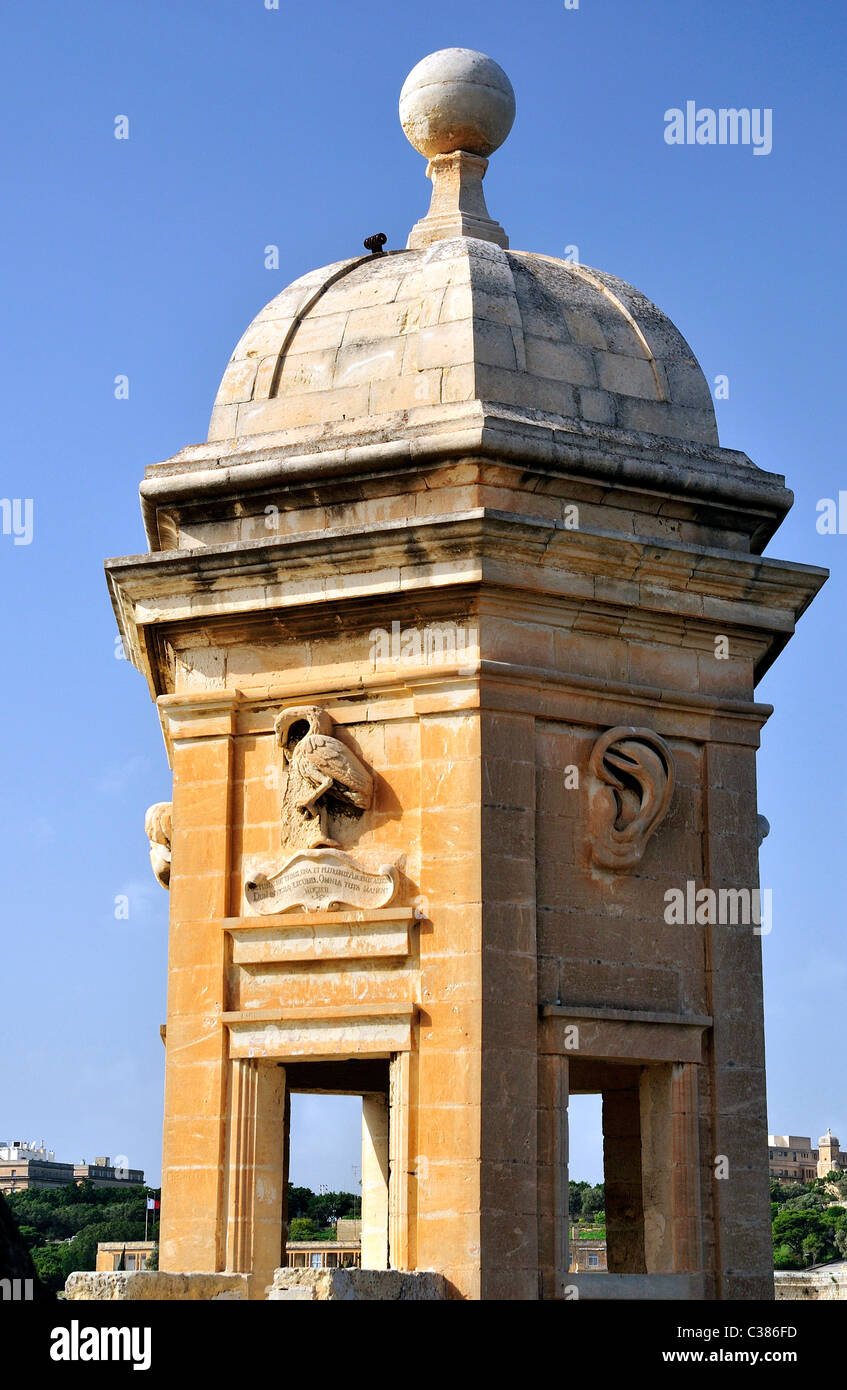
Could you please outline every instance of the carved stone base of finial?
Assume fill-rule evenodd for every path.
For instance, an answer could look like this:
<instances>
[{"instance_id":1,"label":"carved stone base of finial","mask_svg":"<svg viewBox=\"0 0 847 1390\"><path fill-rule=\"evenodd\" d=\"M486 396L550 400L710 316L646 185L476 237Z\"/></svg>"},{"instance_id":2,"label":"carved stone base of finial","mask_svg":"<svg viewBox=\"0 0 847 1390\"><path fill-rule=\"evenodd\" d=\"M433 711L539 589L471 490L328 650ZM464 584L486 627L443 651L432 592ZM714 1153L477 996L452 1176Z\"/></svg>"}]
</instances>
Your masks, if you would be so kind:
<instances>
[{"instance_id":1,"label":"carved stone base of finial","mask_svg":"<svg viewBox=\"0 0 847 1390\"><path fill-rule=\"evenodd\" d=\"M460 236L471 237L492 242L504 249L508 249L509 241L504 229L489 216L481 182L488 167L488 160L464 151L435 156L426 167L433 186L429 212L411 230L406 249L422 249L438 241Z\"/></svg>"}]
</instances>

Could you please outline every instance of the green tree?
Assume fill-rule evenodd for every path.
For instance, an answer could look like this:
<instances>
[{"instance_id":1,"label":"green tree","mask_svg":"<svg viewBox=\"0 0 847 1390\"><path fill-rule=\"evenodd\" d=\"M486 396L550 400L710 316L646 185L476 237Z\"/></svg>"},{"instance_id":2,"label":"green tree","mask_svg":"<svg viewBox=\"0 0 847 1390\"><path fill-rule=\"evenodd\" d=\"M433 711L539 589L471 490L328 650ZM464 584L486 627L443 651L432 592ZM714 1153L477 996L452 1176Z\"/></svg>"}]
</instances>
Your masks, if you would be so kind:
<instances>
[{"instance_id":1,"label":"green tree","mask_svg":"<svg viewBox=\"0 0 847 1390\"><path fill-rule=\"evenodd\" d=\"M335 1225L340 1218L355 1217L360 1214L360 1195L347 1192L314 1193L311 1189L289 1185L288 1192L288 1217L290 1222L300 1218L310 1218L319 1230L324 1232Z\"/></svg>"},{"instance_id":2,"label":"green tree","mask_svg":"<svg viewBox=\"0 0 847 1390\"><path fill-rule=\"evenodd\" d=\"M568 1183L568 1211L571 1221L578 1221L582 1214L584 1193L590 1189L590 1184L584 1181Z\"/></svg>"},{"instance_id":3,"label":"green tree","mask_svg":"<svg viewBox=\"0 0 847 1390\"><path fill-rule=\"evenodd\" d=\"M811 1263L820 1263L836 1257L837 1249L834 1240L834 1227L822 1217L821 1213L812 1210L788 1211L782 1210L773 1222L773 1234L775 1250L783 1246L788 1246L793 1258L801 1263L794 1267L802 1267Z\"/></svg>"},{"instance_id":4,"label":"green tree","mask_svg":"<svg viewBox=\"0 0 847 1390\"><path fill-rule=\"evenodd\" d=\"M778 1270L788 1270L799 1269L803 1267L803 1262L793 1252L791 1248L788 1244L781 1244L775 1247L774 1254L774 1267Z\"/></svg>"},{"instance_id":5,"label":"green tree","mask_svg":"<svg viewBox=\"0 0 847 1390\"><path fill-rule=\"evenodd\" d=\"M807 1185L799 1183L781 1183L775 1180L771 1180L771 1198L779 1203L783 1203L788 1200L804 1195L808 1189Z\"/></svg>"},{"instance_id":6,"label":"green tree","mask_svg":"<svg viewBox=\"0 0 847 1390\"><path fill-rule=\"evenodd\" d=\"M783 1203L782 1211L823 1211L827 1204L827 1197L818 1191L805 1191L800 1195L790 1198Z\"/></svg>"},{"instance_id":7,"label":"green tree","mask_svg":"<svg viewBox=\"0 0 847 1390\"><path fill-rule=\"evenodd\" d=\"M353 1215L355 1199L352 1194L341 1192L320 1193L312 1199L308 1215L322 1228L327 1228L336 1224L339 1219Z\"/></svg>"},{"instance_id":8,"label":"green tree","mask_svg":"<svg viewBox=\"0 0 847 1390\"><path fill-rule=\"evenodd\" d=\"M302 1217L308 1216L310 1211L310 1205L316 1195L310 1189L303 1187L295 1187L289 1183L288 1194L288 1213L290 1221Z\"/></svg>"},{"instance_id":9,"label":"green tree","mask_svg":"<svg viewBox=\"0 0 847 1390\"><path fill-rule=\"evenodd\" d=\"M828 1248L828 1243L824 1235L820 1231L815 1231L806 1236L802 1243L802 1253L808 1265L823 1263L826 1257Z\"/></svg>"},{"instance_id":10,"label":"green tree","mask_svg":"<svg viewBox=\"0 0 847 1390\"><path fill-rule=\"evenodd\" d=\"M289 1225L289 1238L294 1241L313 1240L318 1238L319 1229L313 1218L300 1216L292 1219Z\"/></svg>"},{"instance_id":11,"label":"green tree","mask_svg":"<svg viewBox=\"0 0 847 1390\"><path fill-rule=\"evenodd\" d=\"M598 1184L592 1187L587 1187L583 1193L581 1214L584 1219L593 1220L605 1209L605 1196L603 1184Z\"/></svg>"},{"instance_id":12,"label":"green tree","mask_svg":"<svg viewBox=\"0 0 847 1390\"><path fill-rule=\"evenodd\" d=\"M822 1219L826 1225L830 1227L833 1233L844 1228L847 1224L847 1209L839 1205L831 1205L821 1213Z\"/></svg>"},{"instance_id":13,"label":"green tree","mask_svg":"<svg viewBox=\"0 0 847 1390\"><path fill-rule=\"evenodd\" d=\"M809 1223L816 1224L818 1218L812 1213L803 1213L781 1212L772 1222L772 1232L775 1245L786 1245L795 1259L802 1259L802 1240L811 1232Z\"/></svg>"},{"instance_id":14,"label":"green tree","mask_svg":"<svg viewBox=\"0 0 847 1390\"><path fill-rule=\"evenodd\" d=\"M69 1256L69 1246L61 1243L40 1246L32 1251L33 1262L39 1277L48 1289L55 1293L61 1291L68 1276L72 1271L73 1266Z\"/></svg>"},{"instance_id":15,"label":"green tree","mask_svg":"<svg viewBox=\"0 0 847 1390\"><path fill-rule=\"evenodd\" d=\"M96 1199L97 1191L89 1178L67 1184L56 1190L61 1205L72 1206L89 1203Z\"/></svg>"},{"instance_id":16,"label":"green tree","mask_svg":"<svg viewBox=\"0 0 847 1390\"><path fill-rule=\"evenodd\" d=\"M140 1186L98 1189L86 1181L78 1185L73 1182L57 1189L31 1189L9 1195L8 1206L18 1226L23 1228L25 1242L31 1251L38 1270L43 1266L45 1271L44 1282L54 1291L60 1290L68 1273L95 1269L97 1244L101 1241L141 1241L145 1235L146 1198L150 1190ZM150 1226L149 1235L154 1240L158 1240L158 1222Z\"/></svg>"},{"instance_id":17,"label":"green tree","mask_svg":"<svg viewBox=\"0 0 847 1390\"><path fill-rule=\"evenodd\" d=\"M71 1251L76 1262L73 1267L76 1270L94 1270L96 1263L97 1244L101 1242L122 1242L143 1240L144 1236L143 1222L101 1222L89 1224L74 1237L67 1248Z\"/></svg>"}]
</instances>

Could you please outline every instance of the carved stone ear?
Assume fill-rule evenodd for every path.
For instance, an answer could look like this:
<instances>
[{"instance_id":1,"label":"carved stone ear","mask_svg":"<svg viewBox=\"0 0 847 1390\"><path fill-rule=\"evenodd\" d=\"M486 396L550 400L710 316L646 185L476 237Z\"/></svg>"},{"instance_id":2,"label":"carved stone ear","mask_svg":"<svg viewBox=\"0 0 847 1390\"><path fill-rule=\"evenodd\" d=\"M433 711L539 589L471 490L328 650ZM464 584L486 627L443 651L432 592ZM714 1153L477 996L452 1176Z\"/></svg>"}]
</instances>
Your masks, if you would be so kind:
<instances>
[{"instance_id":1,"label":"carved stone ear","mask_svg":"<svg viewBox=\"0 0 847 1390\"><path fill-rule=\"evenodd\" d=\"M629 870L640 862L649 839L666 814L673 790L674 766L670 750L662 738L649 729L619 726L606 731L594 744L589 760L588 801L588 836L592 862L598 867L619 872Z\"/></svg>"}]
</instances>

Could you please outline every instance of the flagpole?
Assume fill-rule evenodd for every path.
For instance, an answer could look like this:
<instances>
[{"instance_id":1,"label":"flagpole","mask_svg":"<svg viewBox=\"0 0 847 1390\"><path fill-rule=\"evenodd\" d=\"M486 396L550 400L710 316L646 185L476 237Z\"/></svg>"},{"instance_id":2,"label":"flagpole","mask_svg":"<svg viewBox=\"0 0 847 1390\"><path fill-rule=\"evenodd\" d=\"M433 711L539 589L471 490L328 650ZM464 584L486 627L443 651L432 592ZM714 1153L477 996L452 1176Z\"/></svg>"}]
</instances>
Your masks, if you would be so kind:
<instances>
[{"instance_id":1,"label":"flagpole","mask_svg":"<svg viewBox=\"0 0 847 1390\"><path fill-rule=\"evenodd\" d=\"M149 1214L148 1197L145 1200L145 1242L147 1241L148 1235L148 1224Z\"/></svg>"}]
</instances>

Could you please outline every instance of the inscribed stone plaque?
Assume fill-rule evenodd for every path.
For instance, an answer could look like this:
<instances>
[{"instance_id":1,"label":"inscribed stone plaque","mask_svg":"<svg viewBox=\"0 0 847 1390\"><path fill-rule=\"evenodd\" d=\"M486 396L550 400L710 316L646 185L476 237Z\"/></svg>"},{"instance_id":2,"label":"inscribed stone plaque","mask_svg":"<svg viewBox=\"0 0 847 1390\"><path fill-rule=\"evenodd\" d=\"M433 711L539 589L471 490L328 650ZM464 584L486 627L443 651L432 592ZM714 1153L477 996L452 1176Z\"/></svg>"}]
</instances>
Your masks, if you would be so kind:
<instances>
[{"instance_id":1,"label":"inscribed stone plaque","mask_svg":"<svg viewBox=\"0 0 847 1390\"><path fill-rule=\"evenodd\" d=\"M322 848L299 851L289 857L277 868L254 873L245 885L245 895L248 905L259 914L273 914L299 908L305 911L328 911L337 907L366 908L379 908L388 904L396 891L397 873L393 866L384 866L376 873L365 870L344 851Z\"/></svg>"}]
</instances>

